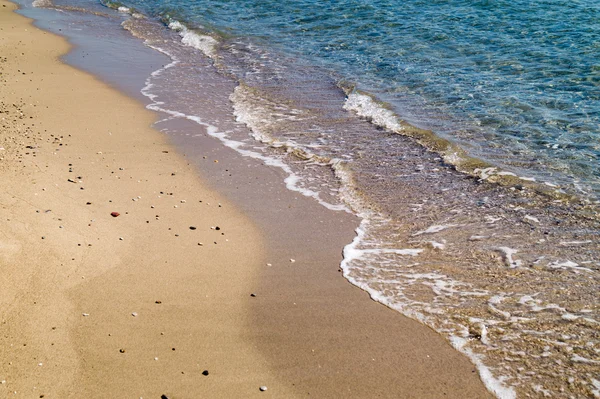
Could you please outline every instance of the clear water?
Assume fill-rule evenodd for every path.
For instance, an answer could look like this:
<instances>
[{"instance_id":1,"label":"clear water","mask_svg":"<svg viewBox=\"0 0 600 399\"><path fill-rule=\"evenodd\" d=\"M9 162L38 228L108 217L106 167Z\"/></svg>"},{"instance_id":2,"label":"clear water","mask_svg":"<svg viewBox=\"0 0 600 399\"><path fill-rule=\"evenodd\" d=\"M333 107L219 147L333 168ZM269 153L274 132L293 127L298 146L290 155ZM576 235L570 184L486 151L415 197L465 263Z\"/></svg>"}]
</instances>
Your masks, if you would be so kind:
<instances>
[{"instance_id":1,"label":"clear water","mask_svg":"<svg viewBox=\"0 0 600 399\"><path fill-rule=\"evenodd\" d=\"M115 38L126 30L172 60L147 76L142 92L163 117L156 127L169 134L181 133L172 121L186 117L236 151L285 170L287 187L314 199L335 212L350 211L362 217L355 241L346 245L342 266L346 279L370 293L372 298L432 327L474 361L486 386L499 397L600 397L600 304L597 293L600 282L600 219L597 202L599 192L598 63L598 7L590 2L419 2L337 2L333 4L304 1L289 3L266 1L130 1L108 5L132 7L119 13L90 0L56 0L63 13L88 9L114 22ZM447 138L488 163L467 174L457 170L459 156L451 152L428 151L413 138L430 145L436 140L403 120ZM501 176L513 179L504 187L489 182ZM579 200L559 195L565 192L579 194Z\"/></svg>"},{"instance_id":2,"label":"clear water","mask_svg":"<svg viewBox=\"0 0 600 399\"><path fill-rule=\"evenodd\" d=\"M571 187L575 183L579 189L597 198L600 190L600 4L594 0L500 1L393 1L388 0L323 2L311 0L288 2L273 1L131 0L126 3L154 16L168 16L222 37L237 36L287 55L294 55L311 64L323 66L338 79L343 79L389 103L402 118L459 142L474 155L513 171Z\"/></svg>"}]
</instances>

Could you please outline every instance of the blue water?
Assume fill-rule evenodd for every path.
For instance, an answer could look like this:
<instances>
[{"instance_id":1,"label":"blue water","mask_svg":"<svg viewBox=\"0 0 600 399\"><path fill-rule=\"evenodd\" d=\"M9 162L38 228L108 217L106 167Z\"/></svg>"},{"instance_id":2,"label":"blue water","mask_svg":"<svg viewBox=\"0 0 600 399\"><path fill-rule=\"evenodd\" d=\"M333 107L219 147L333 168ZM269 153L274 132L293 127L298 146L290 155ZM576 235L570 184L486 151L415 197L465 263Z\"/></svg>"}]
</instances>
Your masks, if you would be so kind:
<instances>
[{"instance_id":1,"label":"blue water","mask_svg":"<svg viewBox=\"0 0 600 399\"><path fill-rule=\"evenodd\" d=\"M501 167L557 184L568 185L577 182L580 190L597 198L600 188L600 5L592 0L572 1L555 0L541 1L341 1L335 2L307 0L288 2L265 0L228 1L218 0L126 0L126 4L154 16L168 16L210 33L248 38L258 44L327 68L336 77L350 82L390 104L401 117L418 126L428 128L461 144L473 154Z\"/></svg>"}]
</instances>

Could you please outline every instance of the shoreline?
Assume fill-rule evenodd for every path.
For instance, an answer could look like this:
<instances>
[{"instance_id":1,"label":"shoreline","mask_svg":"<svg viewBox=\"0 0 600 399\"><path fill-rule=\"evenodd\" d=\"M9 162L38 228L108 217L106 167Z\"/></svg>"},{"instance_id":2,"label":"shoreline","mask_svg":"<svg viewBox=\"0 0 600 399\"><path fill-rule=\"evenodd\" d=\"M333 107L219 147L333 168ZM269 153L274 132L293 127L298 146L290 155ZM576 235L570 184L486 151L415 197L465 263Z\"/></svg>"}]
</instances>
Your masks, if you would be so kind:
<instances>
[{"instance_id":1,"label":"shoreline","mask_svg":"<svg viewBox=\"0 0 600 399\"><path fill-rule=\"evenodd\" d=\"M77 397L76 387L86 398L125 393L154 398L166 384L180 388L172 396L210 392L211 397L267 395L290 397L316 394L320 397L379 395L383 397L489 397L472 365L435 332L370 300L367 294L349 284L339 273L340 248L351 240L353 220L344 219L314 235L314 220L337 219L319 205L286 190L277 171L263 166L255 183L234 195L249 173L248 162L205 135L195 149L187 146L182 159L170 147L186 145L147 127L157 116L95 79L55 60L68 49L65 41L32 27L24 18L5 11L9 3L2 1L3 18L11 21L2 30L10 32L2 48L27 40L46 49L46 64L27 62L13 46L2 66L6 87L15 88L26 101L37 101L40 108L61 99L60 107L44 112L24 104L18 110L35 121L29 127L43 144L27 151L14 142L14 152L7 144L4 164L25 164L24 168L7 168L10 177L2 181L12 194L4 194L2 217L24 219L17 227L8 223L3 237L5 264L28 264L29 270L13 270L6 279L16 287L12 297L5 293L2 301L13 305L2 317L11 330L2 343L3 358L20 359L1 372L6 388L22 393L33 386L48 387L44 397ZM265 187L294 228L260 218L272 213L268 206L259 207ZM209 186L221 188L225 198L205 188L205 182L194 177L198 166L201 175L215 174ZM23 69L32 82L26 87L13 81L15 70ZM7 128L17 136L22 125L18 118ZM226 167L238 173L224 186ZM202 161L201 153L208 154L219 163ZM203 251L202 270L198 270L198 250ZM64 121L64 114L87 116ZM225 243L214 227L227 234ZM257 390L262 384L270 387L266 393ZM22 340L27 349L14 349ZM323 250L322 237L327 237L328 246ZM337 233L336 226L344 226L345 233ZM114 210L122 213L116 218L109 216ZM206 367L211 375L199 375ZM308 212L314 219L303 218Z\"/></svg>"}]
</instances>

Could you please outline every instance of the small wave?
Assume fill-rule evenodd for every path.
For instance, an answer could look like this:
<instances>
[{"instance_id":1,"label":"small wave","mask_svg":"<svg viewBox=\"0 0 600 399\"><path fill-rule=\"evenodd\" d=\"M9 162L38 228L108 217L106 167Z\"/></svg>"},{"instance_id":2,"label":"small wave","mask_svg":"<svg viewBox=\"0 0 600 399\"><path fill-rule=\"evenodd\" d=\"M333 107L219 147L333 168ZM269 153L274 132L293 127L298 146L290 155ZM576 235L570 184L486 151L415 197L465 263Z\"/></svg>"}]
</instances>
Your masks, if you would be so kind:
<instances>
[{"instance_id":1,"label":"small wave","mask_svg":"<svg viewBox=\"0 0 600 399\"><path fill-rule=\"evenodd\" d=\"M358 115L371 121L375 124L396 133L401 133L405 129L398 117L391 111L382 107L381 105L377 103L369 96L356 93L349 94L343 107L344 109L353 111Z\"/></svg>"},{"instance_id":2,"label":"small wave","mask_svg":"<svg viewBox=\"0 0 600 399\"><path fill-rule=\"evenodd\" d=\"M198 49L204 54L212 59L216 58L216 48L219 42L211 36L207 35L202 35L190 29L179 21L173 20L168 23L168 27L173 30L178 32L182 39L182 43L188 46Z\"/></svg>"},{"instance_id":3,"label":"small wave","mask_svg":"<svg viewBox=\"0 0 600 399\"><path fill-rule=\"evenodd\" d=\"M343 109L354 113L358 116L390 132L403 135L415 139L419 144L428 149L439 154L447 164L453 165L458 171L491 183L499 184L503 186L512 187L528 188L539 194L555 198L578 202L588 202L584 195L583 199L567 193L565 189L554 183L545 181L539 183L535 177L520 176L513 172L499 169L497 166L491 165L485 161L471 156L461 147L431 131L422 129L411 125L401 119L383 103L376 100L370 95L358 92L353 88L344 88L347 94ZM585 194L574 186L575 191Z\"/></svg>"},{"instance_id":4,"label":"small wave","mask_svg":"<svg viewBox=\"0 0 600 399\"><path fill-rule=\"evenodd\" d=\"M50 0L34 0L32 4L33 7L38 8L49 8L53 7L53 2Z\"/></svg>"}]
</instances>

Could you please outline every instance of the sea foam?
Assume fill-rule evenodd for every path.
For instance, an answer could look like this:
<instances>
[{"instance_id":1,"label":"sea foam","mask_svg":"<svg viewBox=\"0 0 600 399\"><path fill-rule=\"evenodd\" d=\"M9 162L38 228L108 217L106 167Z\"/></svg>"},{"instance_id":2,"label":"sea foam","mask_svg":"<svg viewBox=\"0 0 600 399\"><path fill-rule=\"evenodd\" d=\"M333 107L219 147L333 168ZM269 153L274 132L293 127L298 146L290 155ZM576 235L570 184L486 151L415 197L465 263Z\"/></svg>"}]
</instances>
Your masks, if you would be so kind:
<instances>
[{"instance_id":1,"label":"sea foam","mask_svg":"<svg viewBox=\"0 0 600 399\"><path fill-rule=\"evenodd\" d=\"M169 23L168 26L171 30L177 31L182 38L182 43L186 45L197 49L203 52L207 56L211 58L216 57L216 47L219 41L208 35L202 35L190 29L179 21L174 20Z\"/></svg>"}]
</instances>

